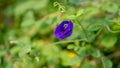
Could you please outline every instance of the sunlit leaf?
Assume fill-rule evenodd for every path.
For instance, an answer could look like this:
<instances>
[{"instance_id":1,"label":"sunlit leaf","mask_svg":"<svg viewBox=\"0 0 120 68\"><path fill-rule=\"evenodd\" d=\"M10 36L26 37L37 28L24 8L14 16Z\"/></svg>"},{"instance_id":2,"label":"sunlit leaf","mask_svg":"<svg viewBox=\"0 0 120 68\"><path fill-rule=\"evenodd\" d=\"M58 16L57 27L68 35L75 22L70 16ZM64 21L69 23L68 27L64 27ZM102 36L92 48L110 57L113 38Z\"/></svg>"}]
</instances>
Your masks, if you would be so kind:
<instances>
[{"instance_id":1,"label":"sunlit leaf","mask_svg":"<svg viewBox=\"0 0 120 68\"><path fill-rule=\"evenodd\" d=\"M82 13L83 15L84 9L79 9L81 10L78 10L76 15L77 17L81 15Z\"/></svg>"},{"instance_id":2,"label":"sunlit leaf","mask_svg":"<svg viewBox=\"0 0 120 68\"><path fill-rule=\"evenodd\" d=\"M67 47L68 49L72 49L76 46L74 45L70 44L72 45L68 45Z\"/></svg>"}]
</instances>

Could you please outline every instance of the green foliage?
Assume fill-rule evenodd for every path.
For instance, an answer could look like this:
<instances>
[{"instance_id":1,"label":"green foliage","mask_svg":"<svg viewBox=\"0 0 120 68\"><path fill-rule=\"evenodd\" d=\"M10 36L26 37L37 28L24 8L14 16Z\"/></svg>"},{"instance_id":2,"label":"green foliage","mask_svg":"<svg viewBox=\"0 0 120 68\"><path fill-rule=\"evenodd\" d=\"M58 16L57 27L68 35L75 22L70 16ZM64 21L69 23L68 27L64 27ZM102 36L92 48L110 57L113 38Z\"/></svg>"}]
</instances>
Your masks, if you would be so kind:
<instances>
[{"instance_id":1,"label":"green foliage","mask_svg":"<svg viewBox=\"0 0 120 68\"><path fill-rule=\"evenodd\" d=\"M88 62L84 62L84 64L80 67L83 68L95 68L92 63Z\"/></svg>"},{"instance_id":2,"label":"green foliage","mask_svg":"<svg viewBox=\"0 0 120 68\"><path fill-rule=\"evenodd\" d=\"M118 0L91 0L93 1L87 0L1 0L0 3L0 68L119 68L120 66L120 53L119 55L120 49L120 35L119 37L120 31L120 1ZM73 32L71 36L65 39L61 40L56 39L53 34L54 32L55 27L63 20L68 20L72 21L74 25Z\"/></svg>"},{"instance_id":3,"label":"green foliage","mask_svg":"<svg viewBox=\"0 0 120 68\"><path fill-rule=\"evenodd\" d=\"M104 58L102 59L104 68L112 68L112 62L108 59Z\"/></svg>"}]
</instances>

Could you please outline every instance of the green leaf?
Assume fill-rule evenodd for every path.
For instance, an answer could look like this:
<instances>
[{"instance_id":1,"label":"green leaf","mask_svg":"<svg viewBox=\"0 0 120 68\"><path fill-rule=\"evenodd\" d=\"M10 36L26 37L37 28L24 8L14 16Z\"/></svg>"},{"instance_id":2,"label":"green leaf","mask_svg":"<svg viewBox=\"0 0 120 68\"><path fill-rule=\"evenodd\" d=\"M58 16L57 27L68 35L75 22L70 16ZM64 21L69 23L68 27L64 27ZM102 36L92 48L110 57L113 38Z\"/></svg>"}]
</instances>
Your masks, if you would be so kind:
<instances>
[{"instance_id":1,"label":"green leaf","mask_svg":"<svg viewBox=\"0 0 120 68\"><path fill-rule=\"evenodd\" d=\"M111 13L116 13L117 12L119 8L117 4L113 3L110 3L108 6L108 8L106 10Z\"/></svg>"},{"instance_id":2,"label":"green leaf","mask_svg":"<svg viewBox=\"0 0 120 68\"><path fill-rule=\"evenodd\" d=\"M68 52L66 51L61 51L60 56L60 58L62 62L61 61L62 65L66 65L64 66L68 65L69 55L68 57Z\"/></svg>"},{"instance_id":3,"label":"green leaf","mask_svg":"<svg viewBox=\"0 0 120 68\"><path fill-rule=\"evenodd\" d=\"M61 51L60 55L60 59L61 59L63 65L65 66L70 65L74 65L81 62L79 61L82 61L83 57L80 57L76 55L75 56L71 56L71 52L65 51ZM73 52L73 54L74 54L74 53Z\"/></svg>"},{"instance_id":4,"label":"green leaf","mask_svg":"<svg viewBox=\"0 0 120 68\"><path fill-rule=\"evenodd\" d=\"M78 9L76 16L78 17L83 14L84 10L85 9L80 9L79 11Z\"/></svg>"},{"instance_id":5,"label":"green leaf","mask_svg":"<svg viewBox=\"0 0 120 68\"><path fill-rule=\"evenodd\" d=\"M34 25L35 18L34 20L34 15L32 11L29 11L28 14L27 12L23 18L23 22L21 23L21 27L24 28L32 27L33 23Z\"/></svg>"},{"instance_id":6,"label":"green leaf","mask_svg":"<svg viewBox=\"0 0 120 68\"><path fill-rule=\"evenodd\" d=\"M80 3L82 1L80 0L69 0L69 2L67 3L71 4L75 4L75 5Z\"/></svg>"},{"instance_id":7,"label":"green leaf","mask_svg":"<svg viewBox=\"0 0 120 68\"><path fill-rule=\"evenodd\" d=\"M99 45L102 45L106 48L110 48L114 46L117 41L117 39L116 35L110 34L106 34L106 36L105 34L101 40Z\"/></svg>"},{"instance_id":8,"label":"green leaf","mask_svg":"<svg viewBox=\"0 0 120 68\"><path fill-rule=\"evenodd\" d=\"M39 10L47 6L49 0L39 0L41 1L36 0L35 1L34 5L32 5L34 10Z\"/></svg>"},{"instance_id":9,"label":"green leaf","mask_svg":"<svg viewBox=\"0 0 120 68\"><path fill-rule=\"evenodd\" d=\"M102 58L103 67L106 68L112 68L112 61L106 58Z\"/></svg>"},{"instance_id":10,"label":"green leaf","mask_svg":"<svg viewBox=\"0 0 120 68\"><path fill-rule=\"evenodd\" d=\"M80 59L77 55L76 57L74 57L68 60L68 65L73 65L79 63L80 63Z\"/></svg>"},{"instance_id":11,"label":"green leaf","mask_svg":"<svg viewBox=\"0 0 120 68\"><path fill-rule=\"evenodd\" d=\"M77 52L81 57L85 57L88 53L87 52L87 48L85 47L81 47Z\"/></svg>"},{"instance_id":12,"label":"green leaf","mask_svg":"<svg viewBox=\"0 0 120 68\"><path fill-rule=\"evenodd\" d=\"M17 17L18 17L22 14L26 12L27 10L31 9L35 10L39 10L43 8L47 5L48 0L39 0L41 1L37 0L33 0L35 1L31 0L32 1L27 0L28 1L23 1L22 3L22 1L18 3L20 4L17 4L14 10L16 18Z\"/></svg>"},{"instance_id":13,"label":"green leaf","mask_svg":"<svg viewBox=\"0 0 120 68\"><path fill-rule=\"evenodd\" d=\"M20 46L16 46L12 48L11 47L10 52L11 54L15 54L19 52L21 48Z\"/></svg>"},{"instance_id":14,"label":"green leaf","mask_svg":"<svg viewBox=\"0 0 120 68\"><path fill-rule=\"evenodd\" d=\"M71 15L67 17L68 20L72 20L76 19L76 16L75 15Z\"/></svg>"},{"instance_id":15,"label":"green leaf","mask_svg":"<svg viewBox=\"0 0 120 68\"><path fill-rule=\"evenodd\" d=\"M68 44L67 49L74 49L75 45L71 45L73 44L69 45Z\"/></svg>"},{"instance_id":16,"label":"green leaf","mask_svg":"<svg viewBox=\"0 0 120 68\"><path fill-rule=\"evenodd\" d=\"M110 26L113 31L117 31L120 30L120 21L119 23L115 22L117 23Z\"/></svg>"},{"instance_id":17,"label":"green leaf","mask_svg":"<svg viewBox=\"0 0 120 68\"><path fill-rule=\"evenodd\" d=\"M42 50L41 48L42 52L41 51L42 55L46 56L46 59L49 65L54 64L56 59L58 58L58 55L55 55L59 53L59 51L57 47L55 46L45 46Z\"/></svg>"},{"instance_id":18,"label":"green leaf","mask_svg":"<svg viewBox=\"0 0 120 68\"><path fill-rule=\"evenodd\" d=\"M78 51L80 47L79 45L79 41L75 41L74 43L75 43L74 51Z\"/></svg>"},{"instance_id":19,"label":"green leaf","mask_svg":"<svg viewBox=\"0 0 120 68\"><path fill-rule=\"evenodd\" d=\"M101 56L100 51L99 51L92 47L90 47L89 46L88 51L92 56L96 58L100 58Z\"/></svg>"},{"instance_id":20,"label":"green leaf","mask_svg":"<svg viewBox=\"0 0 120 68\"><path fill-rule=\"evenodd\" d=\"M93 64L89 61L84 61L83 65L81 65L81 68L95 68Z\"/></svg>"},{"instance_id":21,"label":"green leaf","mask_svg":"<svg viewBox=\"0 0 120 68\"><path fill-rule=\"evenodd\" d=\"M0 50L0 56L4 56L7 52L4 50Z\"/></svg>"},{"instance_id":22,"label":"green leaf","mask_svg":"<svg viewBox=\"0 0 120 68\"><path fill-rule=\"evenodd\" d=\"M19 52L19 56L21 56L31 51L31 45L26 45L23 47L21 47L21 50Z\"/></svg>"},{"instance_id":23,"label":"green leaf","mask_svg":"<svg viewBox=\"0 0 120 68\"><path fill-rule=\"evenodd\" d=\"M5 61L3 65L3 68L13 68L12 62L8 61Z\"/></svg>"},{"instance_id":24,"label":"green leaf","mask_svg":"<svg viewBox=\"0 0 120 68\"><path fill-rule=\"evenodd\" d=\"M88 31L95 31L99 30L102 26L96 23L92 24L92 25L88 27Z\"/></svg>"}]
</instances>

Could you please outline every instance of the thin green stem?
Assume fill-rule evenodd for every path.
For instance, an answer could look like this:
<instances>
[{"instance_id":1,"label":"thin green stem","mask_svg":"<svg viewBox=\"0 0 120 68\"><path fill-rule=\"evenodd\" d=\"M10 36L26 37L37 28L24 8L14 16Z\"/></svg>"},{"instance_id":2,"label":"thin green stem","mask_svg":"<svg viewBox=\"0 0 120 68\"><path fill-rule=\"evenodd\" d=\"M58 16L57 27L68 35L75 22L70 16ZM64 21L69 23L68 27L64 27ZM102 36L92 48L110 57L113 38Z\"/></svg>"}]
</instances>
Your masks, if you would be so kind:
<instances>
[{"instance_id":1,"label":"thin green stem","mask_svg":"<svg viewBox=\"0 0 120 68\"><path fill-rule=\"evenodd\" d=\"M88 40L86 39L79 39L75 40L71 40L63 41L56 42L50 45L62 44L63 43L68 43L78 41L84 41L88 42Z\"/></svg>"},{"instance_id":2,"label":"thin green stem","mask_svg":"<svg viewBox=\"0 0 120 68\"><path fill-rule=\"evenodd\" d=\"M88 37L86 30L81 23L80 24L78 20L77 19L78 26L79 24L81 28L84 33L87 40L89 40Z\"/></svg>"},{"instance_id":3,"label":"thin green stem","mask_svg":"<svg viewBox=\"0 0 120 68\"><path fill-rule=\"evenodd\" d=\"M106 24L105 26L108 31L112 33L119 33L120 31L118 30L119 31L114 31L110 29L110 27Z\"/></svg>"}]
</instances>

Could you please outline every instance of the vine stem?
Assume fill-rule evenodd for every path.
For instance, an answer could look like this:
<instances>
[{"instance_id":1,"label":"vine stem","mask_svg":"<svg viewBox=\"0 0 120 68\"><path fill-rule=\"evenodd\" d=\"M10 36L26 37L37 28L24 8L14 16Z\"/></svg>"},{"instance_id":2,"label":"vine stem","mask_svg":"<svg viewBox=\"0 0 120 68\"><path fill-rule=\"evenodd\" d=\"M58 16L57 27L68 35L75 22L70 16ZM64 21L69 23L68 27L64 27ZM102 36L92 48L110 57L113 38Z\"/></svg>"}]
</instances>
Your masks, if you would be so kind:
<instances>
[{"instance_id":1,"label":"vine stem","mask_svg":"<svg viewBox=\"0 0 120 68\"><path fill-rule=\"evenodd\" d=\"M108 31L112 33L119 33L120 31L115 31L110 29L110 27L106 24L105 26Z\"/></svg>"},{"instance_id":2,"label":"vine stem","mask_svg":"<svg viewBox=\"0 0 120 68\"><path fill-rule=\"evenodd\" d=\"M62 44L63 43L68 43L78 41L84 41L88 42L88 40L86 39L76 39L78 40L74 40L62 41L56 42L50 45Z\"/></svg>"},{"instance_id":3,"label":"vine stem","mask_svg":"<svg viewBox=\"0 0 120 68\"><path fill-rule=\"evenodd\" d=\"M105 66L103 57L101 57L101 60L104 68L107 68Z\"/></svg>"},{"instance_id":4,"label":"vine stem","mask_svg":"<svg viewBox=\"0 0 120 68\"><path fill-rule=\"evenodd\" d=\"M88 37L86 30L81 23L80 24L78 20L76 21L78 25L80 25L81 28L84 33L87 40L89 40Z\"/></svg>"}]
</instances>

